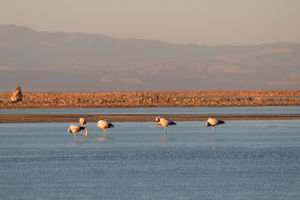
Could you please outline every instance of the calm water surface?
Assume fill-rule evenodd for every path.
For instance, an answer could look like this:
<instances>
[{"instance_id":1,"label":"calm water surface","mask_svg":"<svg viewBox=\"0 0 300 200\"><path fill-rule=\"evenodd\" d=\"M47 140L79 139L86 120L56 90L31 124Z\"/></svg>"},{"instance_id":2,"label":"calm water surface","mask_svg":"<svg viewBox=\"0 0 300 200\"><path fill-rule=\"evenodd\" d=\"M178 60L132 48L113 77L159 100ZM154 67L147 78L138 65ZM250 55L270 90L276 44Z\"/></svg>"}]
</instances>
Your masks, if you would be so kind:
<instances>
[{"instance_id":1,"label":"calm water surface","mask_svg":"<svg viewBox=\"0 0 300 200\"><path fill-rule=\"evenodd\" d=\"M162 107L138 108L74 108L69 109L65 108L55 109L57 108L49 109L0 109L0 113L84 113L88 114L99 113L109 113L107 114L116 113L146 113L150 114L163 113L218 113L300 113L300 106L264 106L260 107L166 107L168 108Z\"/></svg>"},{"instance_id":2,"label":"calm water surface","mask_svg":"<svg viewBox=\"0 0 300 200\"><path fill-rule=\"evenodd\" d=\"M230 121L223 125L216 128L216 140L212 140L212 129L204 127L204 122L178 122L176 126L168 128L168 141L160 141L156 138L163 136L163 127L159 127L152 123L115 123L115 129L108 129L108 140L100 142L96 138L102 136L102 131L97 128L95 123L88 123L89 137L85 139L79 137L77 146L72 144L73 136L67 133L68 123L0 124L0 189L1 199L150 199L250 199L300 199L300 121L279 120L281 121Z\"/></svg>"}]
</instances>

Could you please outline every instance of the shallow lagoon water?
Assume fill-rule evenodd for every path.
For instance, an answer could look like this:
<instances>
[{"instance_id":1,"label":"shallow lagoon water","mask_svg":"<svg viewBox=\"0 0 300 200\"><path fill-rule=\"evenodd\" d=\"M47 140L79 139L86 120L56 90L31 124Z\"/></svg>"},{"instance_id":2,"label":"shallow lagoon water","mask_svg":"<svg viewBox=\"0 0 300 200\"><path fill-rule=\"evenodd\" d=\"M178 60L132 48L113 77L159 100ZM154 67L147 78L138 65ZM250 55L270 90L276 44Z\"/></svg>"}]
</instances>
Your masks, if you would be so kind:
<instances>
[{"instance_id":1,"label":"shallow lagoon water","mask_svg":"<svg viewBox=\"0 0 300 200\"><path fill-rule=\"evenodd\" d=\"M100 142L96 137L102 137L102 131L96 127L96 123L88 123L89 137L85 139L79 137L77 146L72 144L73 136L67 133L68 123L0 124L0 193L2 199L231 199L300 199L300 120L281 120L279 121L229 121L224 125L216 127L216 140L211 140L212 134L212 129L206 128L204 122L178 122L175 127L168 127L168 141L160 141L156 138L163 137L164 129L150 122L136 123L115 123L116 128L108 130L108 140Z\"/></svg>"}]
</instances>

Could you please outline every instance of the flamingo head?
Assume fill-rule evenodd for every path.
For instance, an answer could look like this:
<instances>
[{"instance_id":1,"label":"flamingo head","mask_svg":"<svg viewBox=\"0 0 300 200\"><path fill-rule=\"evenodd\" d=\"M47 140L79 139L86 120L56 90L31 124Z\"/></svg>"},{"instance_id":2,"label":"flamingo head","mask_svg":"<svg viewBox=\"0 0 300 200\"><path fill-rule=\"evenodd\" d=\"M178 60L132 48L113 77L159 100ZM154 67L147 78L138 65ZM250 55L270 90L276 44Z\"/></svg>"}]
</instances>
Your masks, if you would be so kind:
<instances>
[{"instance_id":1,"label":"flamingo head","mask_svg":"<svg viewBox=\"0 0 300 200\"><path fill-rule=\"evenodd\" d=\"M155 118L156 125L157 123L159 126L160 122L160 117L159 116Z\"/></svg>"},{"instance_id":2,"label":"flamingo head","mask_svg":"<svg viewBox=\"0 0 300 200\"><path fill-rule=\"evenodd\" d=\"M212 125L208 122L206 122L206 127L208 127Z\"/></svg>"},{"instance_id":3,"label":"flamingo head","mask_svg":"<svg viewBox=\"0 0 300 200\"><path fill-rule=\"evenodd\" d=\"M80 118L79 121L81 125L81 126L85 126L87 123L87 122L86 118Z\"/></svg>"},{"instance_id":4,"label":"flamingo head","mask_svg":"<svg viewBox=\"0 0 300 200\"><path fill-rule=\"evenodd\" d=\"M70 128L68 128L68 133L71 133L72 132Z\"/></svg>"}]
</instances>

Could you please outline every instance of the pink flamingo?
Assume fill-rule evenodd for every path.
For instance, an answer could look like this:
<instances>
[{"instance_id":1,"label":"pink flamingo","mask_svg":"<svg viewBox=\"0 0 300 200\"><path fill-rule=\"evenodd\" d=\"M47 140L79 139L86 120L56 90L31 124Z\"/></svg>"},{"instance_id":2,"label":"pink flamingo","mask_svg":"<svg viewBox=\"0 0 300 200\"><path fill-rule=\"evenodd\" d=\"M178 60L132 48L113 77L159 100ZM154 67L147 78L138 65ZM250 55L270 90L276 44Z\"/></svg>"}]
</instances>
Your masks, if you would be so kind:
<instances>
[{"instance_id":1,"label":"pink flamingo","mask_svg":"<svg viewBox=\"0 0 300 200\"><path fill-rule=\"evenodd\" d=\"M80 123L82 127L86 127L84 126L88 123L87 122L86 118L82 117L79 119L79 123ZM88 132L86 132L85 136L82 137L88 137Z\"/></svg>"},{"instance_id":2,"label":"pink flamingo","mask_svg":"<svg viewBox=\"0 0 300 200\"><path fill-rule=\"evenodd\" d=\"M85 130L86 132L86 136L88 133L88 131L85 127L79 126L72 124L71 124L68 129L68 133L73 133L74 135L74 144L76 144L76 133L82 130Z\"/></svg>"},{"instance_id":3,"label":"pink flamingo","mask_svg":"<svg viewBox=\"0 0 300 200\"><path fill-rule=\"evenodd\" d=\"M163 126L165 129L165 137L162 139L166 140L167 138L167 126L177 125L176 124L176 123L168 119L164 118L162 118L158 116L157 118L156 116L155 122L156 120L156 124Z\"/></svg>"},{"instance_id":4,"label":"pink flamingo","mask_svg":"<svg viewBox=\"0 0 300 200\"><path fill-rule=\"evenodd\" d=\"M212 126L213 128L213 138L214 136L214 127L221 124L225 124L225 121L219 120L218 119L209 117L206 122L206 127L208 127Z\"/></svg>"},{"instance_id":5,"label":"pink flamingo","mask_svg":"<svg viewBox=\"0 0 300 200\"><path fill-rule=\"evenodd\" d=\"M105 140L107 139L106 134L106 129L109 128L114 128L114 126L110 121L105 119L106 120L99 120L97 124L98 127L102 129L103 129L103 138L97 138L100 140Z\"/></svg>"}]
</instances>

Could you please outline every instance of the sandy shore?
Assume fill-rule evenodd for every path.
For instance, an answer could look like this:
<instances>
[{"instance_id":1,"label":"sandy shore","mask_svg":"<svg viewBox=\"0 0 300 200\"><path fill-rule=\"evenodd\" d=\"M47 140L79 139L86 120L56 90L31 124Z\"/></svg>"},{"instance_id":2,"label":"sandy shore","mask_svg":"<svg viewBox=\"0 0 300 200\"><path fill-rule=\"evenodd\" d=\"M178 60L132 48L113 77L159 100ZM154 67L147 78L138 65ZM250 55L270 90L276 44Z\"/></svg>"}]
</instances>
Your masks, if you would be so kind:
<instances>
[{"instance_id":1,"label":"sandy shore","mask_svg":"<svg viewBox=\"0 0 300 200\"><path fill-rule=\"evenodd\" d=\"M80 117L86 117L88 122L96 122L101 119L108 119L113 122L154 122L156 115L154 114L0 114L0 123L38 123L61 122L72 122L77 123ZM233 120L300 120L300 113L294 114L273 114L275 113L267 114L254 114L215 114L211 115L207 114L160 114L161 117L169 118L175 121L206 121L208 117L215 117L226 121Z\"/></svg>"},{"instance_id":2,"label":"sandy shore","mask_svg":"<svg viewBox=\"0 0 300 200\"><path fill-rule=\"evenodd\" d=\"M255 91L142 91L120 92L26 92L28 91L23 92L23 102L11 103L9 100L12 92L0 92L0 109L3 108L9 109L10 108L61 108L96 107L185 107L194 106L194 107L205 106L275 106L300 105L300 90L259 90Z\"/></svg>"},{"instance_id":3,"label":"sandy shore","mask_svg":"<svg viewBox=\"0 0 300 200\"><path fill-rule=\"evenodd\" d=\"M300 90L279 90L267 91L152 91L118 92L27 92L23 92L23 102L13 103L9 101L12 92L0 92L0 109L23 108L72 108L85 107L89 108L98 107L187 107L194 106L194 107L207 106L279 106L300 105ZM89 122L95 122L101 119L108 119L114 122L142 122L146 121L153 122L156 115L152 114L0 114L0 123L26 123L61 122L77 122L79 117L86 116ZM225 120L257 120L300 119L300 114L215 114L212 116ZM169 118L175 121L204 121L210 116L207 114L160 114L161 116Z\"/></svg>"}]
</instances>

